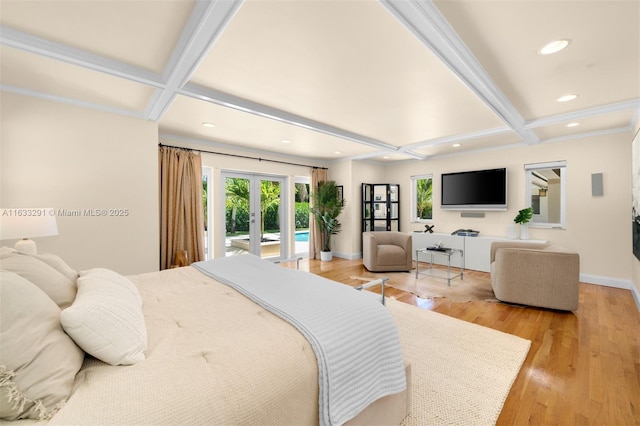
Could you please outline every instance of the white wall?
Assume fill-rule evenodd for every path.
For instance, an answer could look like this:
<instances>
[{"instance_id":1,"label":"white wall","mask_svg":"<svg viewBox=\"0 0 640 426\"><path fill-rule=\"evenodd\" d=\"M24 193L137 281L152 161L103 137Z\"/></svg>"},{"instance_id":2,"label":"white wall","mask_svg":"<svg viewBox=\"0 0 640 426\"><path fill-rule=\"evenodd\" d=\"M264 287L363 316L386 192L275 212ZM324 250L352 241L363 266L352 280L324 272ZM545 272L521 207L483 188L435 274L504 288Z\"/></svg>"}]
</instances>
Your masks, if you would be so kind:
<instances>
[{"instance_id":1,"label":"white wall","mask_svg":"<svg viewBox=\"0 0 640 426\"><path fill-rule=\"evenodd\" d=\"M0 141L0 207L7 208L31 207L51 207L57 210L96 209L128 209L128 217L57 217L59 236L35 239L40 252L57 253L74 268L80 270L96 267L107 267L125 275L159 270L158 178L157 127L155 123L3 92L0 107L1 136ZM2 241L2 246L12 246L15 241Z\"/></svg>"},{"instance_id":2,"label":"white wall","mask_svg":"<svg viewBox=\"0 0 640 426\"><path fill-rule=\"evenodd\" d=\"M344 194L346 202L345 208L340 218L343 228L341 234L334 236L333 251L336 256L349 259L362 257L362 231L361 216L362 212L361 199L361 183L396 183L384 180L385 170L384 165L367 161L350 161L333 162L329 167L329 179L335 180L337 185L344 185Z\"/></svg>"},{"instance_id":3,"label":"white wall","mask_svg":"<svg viewBox=\"0 0 640 426\"><path fill-rule=\"evenodd\" d=\"M328 179L335 181L337 185L343 185L343 195L345 202L345 207L338 219L342 225L342 229L340 233L332 236L332 249L333 255L337 257L350 258L353 251L352 241L354 234L353 230L357 224L357 210L353 210L358 207L357 200L354 204L354 194L359 194L358 190L352 186L351 178L354 174L353 167L353 161L339 161L331 164L328 170Z\"/></svg>"},{"instance_id":4,"label":"white wall","mask_svg":"<svg viewBox=\"0 0 640 426\"><path fill-rule=\"evenodd\" d=\"M530 238L546 240L579 252L581 260L581 273L598 281L613 279L613 285L630 285L632 256L630 248L631 223L628 219L631 193L630 133L621 133L612 135L487 152L464 156L441 157L430 160L403 163L387 167L385 173L385 180L400 183L402 192L401 201L401 224L403 231L422 230L423 224L410 223L411 185L410 176L428 173L434 173L434 223L436 232L451 232L459 228L473 228L488 236L506 236L507 225L512 224L518 210L525 206L524 194L525 182L524 164L560 160L567 160L567 226L565 230L530 228ZM441 210L439 206L440 174L446 172L491 168L508 167L508 212L487 212L484 218L461 218L459 212ZM604 187L604 197L591 197L591 173L603 173Z\"/></svg>"}]
</instances>

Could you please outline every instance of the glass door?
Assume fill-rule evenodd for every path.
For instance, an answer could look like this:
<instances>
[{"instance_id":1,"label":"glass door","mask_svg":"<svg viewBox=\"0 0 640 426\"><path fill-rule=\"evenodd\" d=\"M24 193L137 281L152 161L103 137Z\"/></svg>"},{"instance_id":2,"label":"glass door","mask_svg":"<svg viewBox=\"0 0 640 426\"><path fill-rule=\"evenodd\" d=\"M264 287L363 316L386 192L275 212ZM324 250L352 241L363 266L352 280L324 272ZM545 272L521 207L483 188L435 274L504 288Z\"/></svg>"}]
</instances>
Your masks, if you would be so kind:
<instances>
[{"instance_id":1,"label":"glass door","mask_svg":"<svg viewBox=\"0 0 640 426\"><path fill-rule=\"evenodd\" d=\"M287 236L286 227L282 226L284 214L286 210L285 197L286 186L282 177L224 172L223 176L225 188L224 216L225 220L225 250L226 256L248 253L254 254L264 258L283 258L287 248Z\"/></svg>"}]
</instances>

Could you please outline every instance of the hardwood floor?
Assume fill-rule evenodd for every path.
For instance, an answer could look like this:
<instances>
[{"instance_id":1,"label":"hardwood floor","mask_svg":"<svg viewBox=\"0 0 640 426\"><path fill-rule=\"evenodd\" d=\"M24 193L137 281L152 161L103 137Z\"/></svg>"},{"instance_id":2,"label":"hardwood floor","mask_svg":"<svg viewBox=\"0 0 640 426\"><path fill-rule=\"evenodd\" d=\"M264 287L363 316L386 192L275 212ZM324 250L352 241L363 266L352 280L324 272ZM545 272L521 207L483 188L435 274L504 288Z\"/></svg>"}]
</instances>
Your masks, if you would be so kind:
<instances>
[{"instance_id":1,"label":"hardwood floor","mask_svg":"<svg viewBox=\"0 0 640 426\"><path fill-rule=\"evenodd\" d=\"M640 315L630 291L626 290L580 283L579 309L572 313L487 302L454 303L443 299L421 299L410 293L388 288L387 295L400 301L525 338L533 343L520 372L514 383L497 422L498 425L584 425L640 425ZM345 284L356 285L363 283L350 277L366 274L361 260L347 260L335 258L330 263L313 260L301 260L300 268ZM465 280L486 279L490 274L474 271L465 271ZM407 279L414 279L412 274L406 274Z\"/></svg>"}]
</instances>

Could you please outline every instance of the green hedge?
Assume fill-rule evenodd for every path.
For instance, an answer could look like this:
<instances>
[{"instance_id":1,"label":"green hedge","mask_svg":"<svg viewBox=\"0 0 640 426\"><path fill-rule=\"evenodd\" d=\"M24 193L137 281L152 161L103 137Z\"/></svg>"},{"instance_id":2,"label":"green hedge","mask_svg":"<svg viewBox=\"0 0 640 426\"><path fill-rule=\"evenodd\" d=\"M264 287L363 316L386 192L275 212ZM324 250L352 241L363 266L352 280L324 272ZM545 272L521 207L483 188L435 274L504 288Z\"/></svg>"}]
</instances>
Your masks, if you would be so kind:
<instances>
[{"instance_id":1,"label":"green hedge","mask_svg":"<svg viewBox=\"0 0 640 426\"><path fill-rule=\"evenodd\" d=\"M295 225L296 229L305 229L309 228L309 203L296 203L295 210Z\"/></svg>"},{"instance_id":2,"label":"green hedge","mask_svg":"<svg viewBox=\"0 0 640 426\"><path fill-rule=\"evenodd\" d=\"M295 225L296 229L305 229L309 227L309 207L308 203L299 203L297 202L295 206ZM236 211L236 232L248 232L249 220L249 212L245 209L238 208ZM265 217L265 229L270 230L279 229L278 220L278 208L267 209ZM231 214L232 210L229 208L226 212L226 229L228 233L231 229Z\"/></svg>"}]
</instances>

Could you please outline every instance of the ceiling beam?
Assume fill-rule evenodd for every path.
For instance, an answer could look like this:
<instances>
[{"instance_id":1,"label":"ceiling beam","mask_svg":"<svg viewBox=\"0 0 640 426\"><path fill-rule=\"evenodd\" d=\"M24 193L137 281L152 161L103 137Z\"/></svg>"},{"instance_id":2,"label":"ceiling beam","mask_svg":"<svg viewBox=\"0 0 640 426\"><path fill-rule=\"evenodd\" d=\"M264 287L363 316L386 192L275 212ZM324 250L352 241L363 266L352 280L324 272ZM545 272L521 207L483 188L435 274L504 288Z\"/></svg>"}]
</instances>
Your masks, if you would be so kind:
<instances>
[{"instance_id":1,"label":"ceiling beam","mask_svg":"<svg viewBox=\"0 0 640 426\"><path fill-rule=\"evenodd\" d=\"M498 128L488 129L470 133L449 136L422 141L406 145L400 148L400 151L403 151L428 147L438 145L465 141L485 137L490 137L513 132L513 129L507 126Z\"/></svg>"},{"instance_id":2,"label":"ceiling beam","mask_svg":"<svg viewBox=\"0 0 640 426\"><path fill-rule=\"evenodd\" d=\"M580 133L576 133L562 136L554 137L542 140L541 143L551 143L577 139L587 138L599 136L604 136L613 134L629 132L634 129L630 126L626 127L610 129L604 129L593 131Z\"/></svg>"},{"instance_id":3,"label":"ceiling beam","mask_svg":"<svg viewBox=\"0 0 640 426\"><path fill-rule=\"evenodd\" d=\"M629 110L640 110L640 99L629 100L580 110L541 118L530 121L526 123L525 127L529 129L558 124L570 121L578 120L595 116L608 114L620 111Z\"/></svg>"},{"instance_id":4,"label":"ceiling beam","mask_svg":"<svg viewBox=\"0 0 640 426\"><path fill-rule=\"evenodd\" d=\"M526 128L524 119L498 87L436 7L430 0L378 0L391 13L425 45L456 75L496 114L522 138L528 144L538 143L539 139L534 132Z\"/></svg>"},{"instance_id":5,"label":"ceiling beam","mask_svg":"<svg viewBox=\"0 0 640 426\"><path fill-rule=\"evenodd\" d=\"M386 155L389 152L383 151L376 151L368 153L355 155L340 159L340 161L349 160L365 160ZM394 153L408 157L403 160L425 160L429 158L429 156L415 153L409 151L407 152L399 152ZM380 160L380 162L385 162L385 160ZM371 161L376 161L375 159Z\"/></svg>"},{"instance_id":6,"label":"ceiling beam","mask_svg":"<svg viewBox=\"0 0 640 426\"><path fill-rule=\"evenodd\" d=\"M146 118L155 121L159 120L174 99L178 90L187 82L233 17L243 4L243 0L198 0L174 50L163 72L164 86L156 89L145 111Z\"/></svg>"},{"instance_id":7,"label":"ceiling beam","mask_svg":"<svg viewBox=\"0 0 640 426\"><path fill-rule=\"evenodd\" d=\"M155 87L163 87L162 77L156 73L82 50L66 45L34 36L6 26L0 26L0 43L7 46L49 58L62 61L96 71Z\"/></svg>"},{"instance_id":8,"label":"ceiling beam","mask_svg":"<svg viewBox=\"0 0 640 426\"><path fill-rule=\"evenodd\" d=\"M398 147L393 145L320 122L275 108L212 89L201 86L193 83L187 83L179 92L180 94L204 101L210 102L218 105L235 109L244 112L253 114L261 117L304 128L333 136L387 151L394 152L398 151Z\"/></svg>"},{"instance_id":9,"label":"ceiling beam","mask_svg":"<svg viewBox=\"0 0 640 426\"><path fill-rule=\"evenodd\" d=\"M134 118L143 119L142 113L141 112L124 109L102 104L56 95L13 86L12 85L0 84L0 91L4 92L17 94L44 100L91 109L103 112L111 113Z\"/></svg>"}]
</instances>

